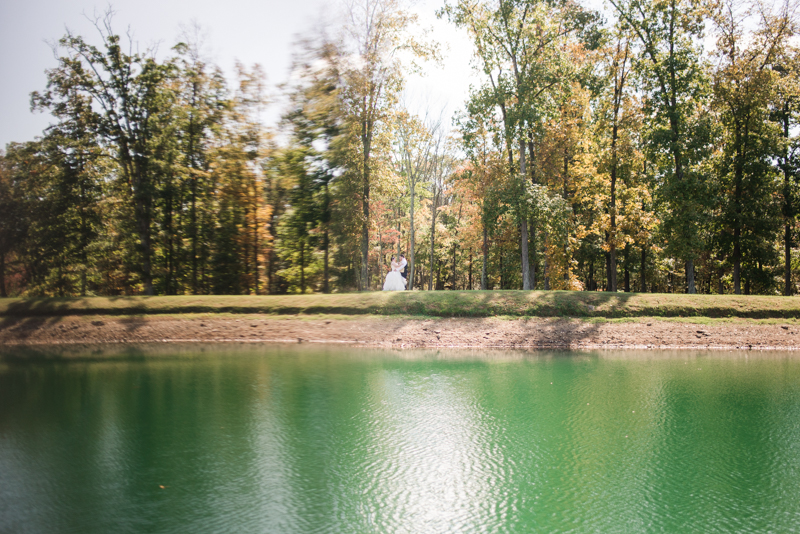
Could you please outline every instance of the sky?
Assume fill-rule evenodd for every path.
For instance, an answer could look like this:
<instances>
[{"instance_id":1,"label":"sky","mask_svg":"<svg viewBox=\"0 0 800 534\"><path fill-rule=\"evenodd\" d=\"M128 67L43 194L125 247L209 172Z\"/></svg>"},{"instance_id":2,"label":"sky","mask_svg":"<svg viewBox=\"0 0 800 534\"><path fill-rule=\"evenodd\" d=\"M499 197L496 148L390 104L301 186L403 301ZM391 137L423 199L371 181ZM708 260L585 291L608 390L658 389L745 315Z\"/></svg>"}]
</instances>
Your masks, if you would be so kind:
<instances>
[{"instance_id":1,"label":"sky","mask_svg":"<svg viewBox=\"0 0 800 534\"><path fill-rule=\"evenodd\" d=\"M122 34L129 28L141 49L157 45L161 59L167 56L185 26L197 23L206 35L206 55L225 71L230 82L236 60L247 66L259 63L266 73L272 93L278 95L277 85L288 79L293 44L299 36L313 31L321 21L334 21L336 14L334 2L319 0L114 0L111 5L115 13L113 20L114 30ZM65 34L66 28L98 45L98 34L91 21L95 14L102 15L110 4L91 0L0 0L0 150L9 143L29 141L40 135L53 119L45 113L30 111L30 92L46 89L46 69L57 65L51 45ZM410 76L404 101L414 111L428 109L437 115L441 113L447 126L453 113L462 107L468 93L469 84L477 79L470 65L471 45L466 34L434 16L445 0L420 0L411 8L419 14L421 27L433 29L432 34L442 47L445 58L442 65L426 65L424 76ZM269 107L264 119L267 126L275 123L281 114L280 102Z\"/></svg>"}]
</instances>

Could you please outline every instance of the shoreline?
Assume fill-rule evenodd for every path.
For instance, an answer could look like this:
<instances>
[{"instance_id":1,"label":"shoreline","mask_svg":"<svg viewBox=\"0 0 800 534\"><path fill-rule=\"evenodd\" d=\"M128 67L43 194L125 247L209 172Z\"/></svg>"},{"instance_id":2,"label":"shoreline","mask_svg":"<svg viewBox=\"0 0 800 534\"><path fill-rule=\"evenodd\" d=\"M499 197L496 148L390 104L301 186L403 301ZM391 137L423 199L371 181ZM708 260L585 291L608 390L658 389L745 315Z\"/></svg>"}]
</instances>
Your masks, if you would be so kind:
<instances>
[{"instance_id":1,"label":"shoreline","mask_svg":"<svg viewBox=\"0 0 800 534\"><path fill-rule=\"evenodd\" d=\"M795 321L762 322L757 320L739 319L728 322L693 322L688 318L679 322L655 318L639 318L629 321L595 321L579 318L453 318L363 316L215 315L168 315L125 316L90 315L49 317L3 318L0 322L0 346L90 345L226 343L231 344L270 344L305 343L347 345L404 349L422 348L592 350L602 349L739 351L743 350L800 351L800 325Z\"/></svg>"}]
</instances>

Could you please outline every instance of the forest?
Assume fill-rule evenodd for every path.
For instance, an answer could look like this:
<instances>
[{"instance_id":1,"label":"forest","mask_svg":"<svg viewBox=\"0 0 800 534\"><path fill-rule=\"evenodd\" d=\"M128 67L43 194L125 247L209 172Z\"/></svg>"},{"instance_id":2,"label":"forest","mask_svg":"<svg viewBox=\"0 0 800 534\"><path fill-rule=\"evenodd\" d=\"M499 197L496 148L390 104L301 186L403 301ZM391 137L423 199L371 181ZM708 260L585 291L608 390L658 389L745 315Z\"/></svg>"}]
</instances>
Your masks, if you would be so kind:
<instances>
[{"instance_id":1,"label":"forest","mask_svg":"<svg viewBox=\"0 0 800 534\"><path fill-rule=\"evenodd\" d=\"M478 79L452 122L435 109L414 109L403 95L408 76L448 61L440 45L420 28L416 14L401 0L356 0L342 4L342 21L326 31L314 31L283 52L293 57L289 80L281 85L280 123L266 127L263 112L276 104L260 67L239 65L232 80L204 56L196 33L189 32L166 53L140 47L115 29L111 12L96 19L94 35L66 34L53 44L56 56L45 86L31 94L31 110L50 113L54 121L35 140L8 144L0 153L0 296L274 294L379 290L392 254L406 254L410 290L522 289L727 294L794 295L800 282L797 214L800 210L800 68L797 7L794 1L739 0L609 0L608 13L596 12L571 0L446 0L436 15L470 36Z\"/></svg>"}]
</instances>

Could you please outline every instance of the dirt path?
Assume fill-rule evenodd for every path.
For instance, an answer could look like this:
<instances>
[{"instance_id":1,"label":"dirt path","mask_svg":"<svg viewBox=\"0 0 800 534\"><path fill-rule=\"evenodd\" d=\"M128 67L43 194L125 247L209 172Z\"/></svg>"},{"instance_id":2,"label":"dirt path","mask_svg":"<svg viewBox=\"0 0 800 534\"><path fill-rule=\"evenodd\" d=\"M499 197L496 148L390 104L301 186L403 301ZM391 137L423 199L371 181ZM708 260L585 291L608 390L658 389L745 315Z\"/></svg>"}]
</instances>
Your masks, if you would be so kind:
<instances>
[{"instance_id":1,"label":"dirt path","mask_svg":"<svg viewBox=\"0 0 800 534\"><path fill-rule=\"evenodd\" d=\"M744 320L707 325L645 319L640 322L594 322L565 319L471 319L467 318L427 319L361 316L312 317L251 315L233 316L185 316L107 317L87 317L71 316L52 318L3 319L0 323L0 345L78 344L167 342L247 342L256 343L293 342L340 343L398 347L594 348L711 349L800 350L800 325L793 322L774 324Z\"/></svg>"}]
</instances>

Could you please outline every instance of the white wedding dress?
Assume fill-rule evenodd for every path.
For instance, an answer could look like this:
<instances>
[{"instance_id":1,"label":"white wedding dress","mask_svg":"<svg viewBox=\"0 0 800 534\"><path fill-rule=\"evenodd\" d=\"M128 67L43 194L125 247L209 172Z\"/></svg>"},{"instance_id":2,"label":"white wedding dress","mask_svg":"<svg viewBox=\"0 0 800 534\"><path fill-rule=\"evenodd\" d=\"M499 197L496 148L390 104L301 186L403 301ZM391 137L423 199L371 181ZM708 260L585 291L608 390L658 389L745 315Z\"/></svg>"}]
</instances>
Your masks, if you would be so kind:
<instances>
[{"instance_id":1,"label":"white wedding dress","mask_svg":"<svg viewBox=\"0 0 800 534\"><path fill-rule=\"evenodd\" d=\"M392 262L392 270L387 274L383 288L384 291L402 291L406 289L406 283L400 272L398 264Z\"/></svg>"}]
</instances>

